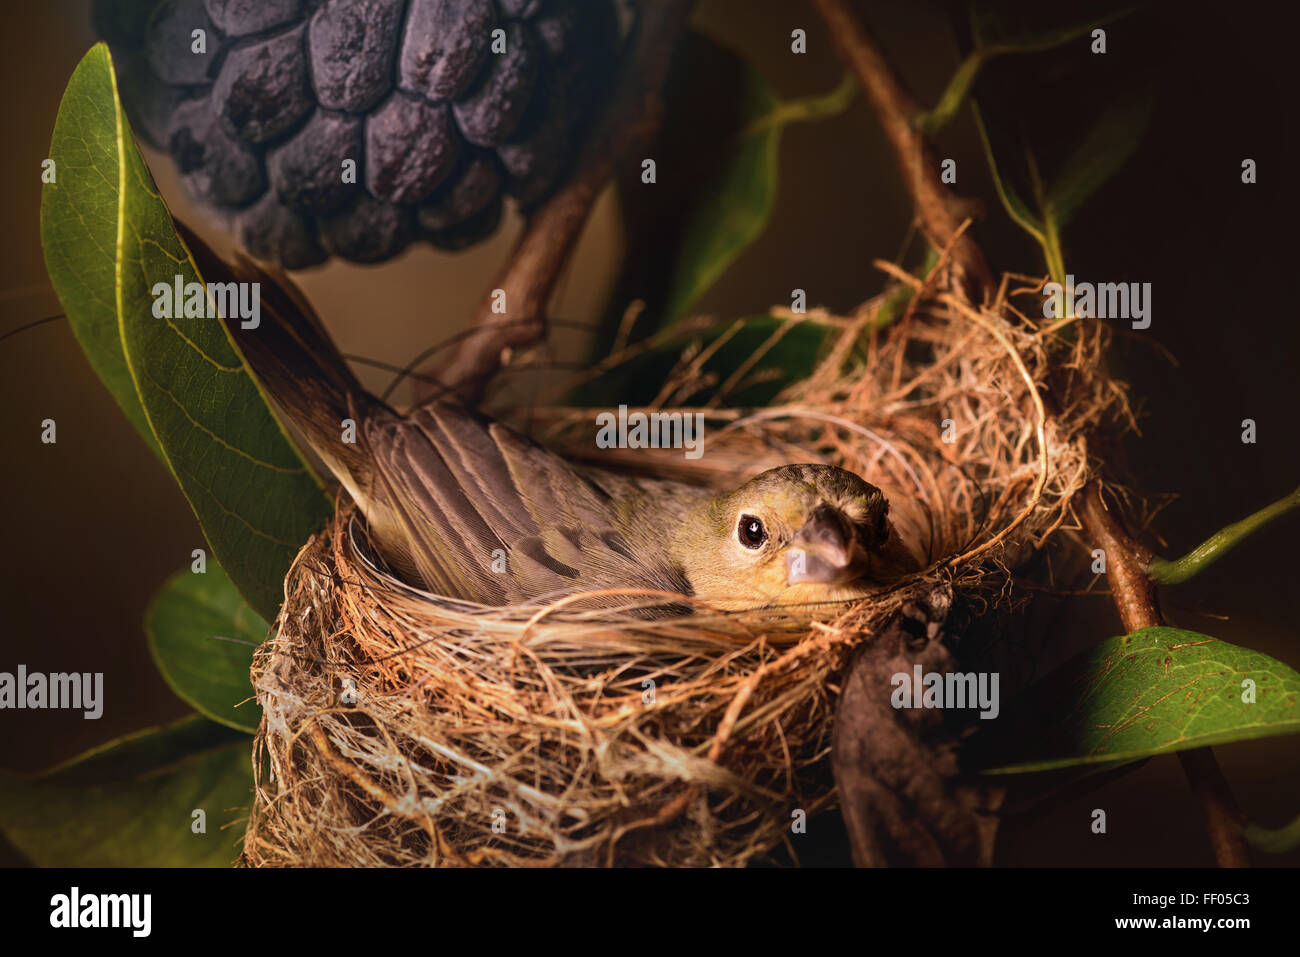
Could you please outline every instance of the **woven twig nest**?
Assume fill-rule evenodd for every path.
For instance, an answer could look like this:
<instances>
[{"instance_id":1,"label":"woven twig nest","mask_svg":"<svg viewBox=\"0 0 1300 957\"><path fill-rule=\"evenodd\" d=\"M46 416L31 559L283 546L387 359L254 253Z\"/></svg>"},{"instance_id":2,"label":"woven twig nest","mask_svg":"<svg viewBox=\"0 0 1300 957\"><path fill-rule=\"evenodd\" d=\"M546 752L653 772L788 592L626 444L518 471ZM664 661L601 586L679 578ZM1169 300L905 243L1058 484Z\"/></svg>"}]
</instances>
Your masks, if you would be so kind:
<instances>
[{"instance_id":1,"label":"woven twig nest","mask_svg":"<svg viewBox=\"0 0 1300 957\"><path fill-rule=\"evenodd\" d=\"M822 461L852 469L887 492L896 529L927 567L871 600L791 616L771 611L724 614L704 609L679 617L655 619L565 604L489 608L428 595L397 581L373 560L360 518L349 504L301 552L289 576L278 630L256 656L252 677L265 715L256 741L257 784L243 860L253 865L537 865L582 864L741 865L788 842L792 821L834 804L828 760L838 672L850 651L884 626L904 603L942 583L965 594L997 595L1007 570L1063 522L1071 495L1090 477L1084 438L1100 418L1123 407L1123 394L1099 369L1102 330L1095 325L1062 331L1024 318L1004 304L977 310L952 294L923 292L906 317L875 334L884 298L867 303L854 317L794 316L839 330L817 372L758 414L738 415L710 434L708 481L734 486L770 464ZM591 412L555 410L546 440L559 450L589 448ZM1063 407L1046 412L1038 392L1048 381ZM698 370L688 355L678 371L686 386ZM629 605L663 598L631 594Z\"/></svg>"}]
</instances>

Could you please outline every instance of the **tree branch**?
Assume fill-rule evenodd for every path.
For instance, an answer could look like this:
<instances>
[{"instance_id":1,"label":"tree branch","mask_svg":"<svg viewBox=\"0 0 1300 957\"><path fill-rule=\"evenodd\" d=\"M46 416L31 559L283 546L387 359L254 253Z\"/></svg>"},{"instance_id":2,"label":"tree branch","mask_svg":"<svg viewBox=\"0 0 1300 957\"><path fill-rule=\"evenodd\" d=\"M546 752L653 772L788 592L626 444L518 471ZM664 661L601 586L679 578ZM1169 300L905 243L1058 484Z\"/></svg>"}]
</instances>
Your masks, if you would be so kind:
<instances>
[{"instance_id":1,"label":"tree branch","mask_svg":"<svg viewBox=\"0 0 1300 957\"><path fill-rule=\"evenodd\" d=\"M473 402L480 398L492 376L501 365L503 350L532 344L544 337L546 308L558 278L575 245L596 198L611 177L617 160L634 144L645 141L660 123L662 108L659 97L675 41L693 0L657 0L642 6L633 42L616 82L582 148L574 175L551 197L531 213L521 237L493 287L505 291L506 315L492 312L493 296L487 296L473 319L472 333L463 339L436 377L445 385ZM421 399L443 392L426 389L419 392Z\"/></svg>"},{"instance_id":2,"label":"tree branch","mask_svg":"<svg viewBox=\"0 0 1300 957\"><path fill-rule=\"evenodd\" d=\"M1100 482L1094 480L1082 489L1074 502L1076 513L1093 543L1104 551L1106 562L1106 577L1124 628L1130 632L1146 627L1164 624L1159 607L1156 586L1145 574L1145 565L1151 554L1129 538L1115 515L1108 508L1102 497Z\"/></svg>"},{"instance_id":3,"label":"tree branch","mask_svg":"<svg viewBox=\"0 0 1300 957\"><path fill-rule=\"evenodd\" d=\"M1145 568L1150 559L1150 552L1129 538L1115 514L1108 509L1102 497L1100 482L1094 480L1080 492L1076 510L1085 532L1105 552L1107 579L1124 627L1128 632L1165 623L1159 609L1156 585L1146 574ZM1249 867L1246 841L1239 826L1245 821L1210 747L1180 751L1178 757L1191 786L1200 802L1217 864L1223 867Z\"/></svg>"},{"instance_id":4,"label":"tree branch","mask_svg":"<svg viewBox=\"0 0 1300 957\"><path fill-rule=\"evenodd\" d=\"M840 58L855 72L894 151L904 184L913 201L921 227L933 247L944 250L950 242L955 282L973 303L985 299L994 287L987 262L968 230L958 235L965 203L940 182L937 162L922 133L923 112L901 84L848 0L813 0L829 30ZM1087 533L1107 554L1108 579L1117 608L1127 630L1162 624L1156 587L1145 571L1152 554L1130 539L1101 499L1100 483L1095 480L1080 491L1076 509ZM1238 825L1244 819L1209 747L1180 752L1179 758L1202 807L1217 862L1222 866L1247 866L1246 845Z\"/></svg>"},{"instance_id":5,"label":"tree branch","mask_svg":"<svg viewBox=\"0 0 1300 957\"><path fill-rule=\"evenodd\" d=\"M946 249L967 216L968 203L940 182L938 161L919 130L925 113L902 85L847 0L813 0L828 28L841 59L854 71L883 128L893 150L905 186L917 211L920 228L936 251ZM957 237L951 248L951 260L957 283L970 301L978 304L993 287L991 273L982 252L968 232Z\"/></svg>"}]
</instances>

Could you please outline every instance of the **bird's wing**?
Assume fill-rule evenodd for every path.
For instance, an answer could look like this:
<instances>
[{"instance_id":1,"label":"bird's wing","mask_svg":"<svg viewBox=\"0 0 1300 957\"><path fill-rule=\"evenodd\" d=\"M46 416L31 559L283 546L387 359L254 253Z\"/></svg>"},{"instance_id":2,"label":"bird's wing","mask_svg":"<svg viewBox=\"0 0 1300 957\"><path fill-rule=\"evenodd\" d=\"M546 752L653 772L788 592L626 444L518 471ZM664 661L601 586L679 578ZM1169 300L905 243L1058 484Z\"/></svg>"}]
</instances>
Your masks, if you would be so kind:
<instances>
[{"instance_id":1,"label":"bird's wing","mask_svg":"<svg viewBox=\"0 0 1300 957\"><path fill-rule=\"evenodd\" d=\"M510 429L472 413L448 400L424 406L406 417L376 415L367 421L364 440L374 459L384 498L397 503L394 513L401 534L386 536L406 541L404 563L433 591L493 604L622 587L685 590L685 580L671 568L662 544L635 533L643 524L627 517L654 505L652 498L632 485L600 481Z\"/></svg>"}]
</instances>

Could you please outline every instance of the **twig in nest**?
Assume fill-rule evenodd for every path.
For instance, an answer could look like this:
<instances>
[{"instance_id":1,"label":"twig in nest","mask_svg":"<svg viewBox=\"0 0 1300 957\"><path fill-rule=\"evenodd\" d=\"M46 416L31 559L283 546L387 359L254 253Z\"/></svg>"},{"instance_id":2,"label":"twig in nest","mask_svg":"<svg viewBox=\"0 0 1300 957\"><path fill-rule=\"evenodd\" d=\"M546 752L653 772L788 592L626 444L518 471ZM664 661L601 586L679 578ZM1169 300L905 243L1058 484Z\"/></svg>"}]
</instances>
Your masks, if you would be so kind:
<instances>
[{"instance_id":1,"label":"twig in nest","mask_svg":"<svg viewBox=\"0 0 1300 957\"><path fill-rule=\"evenodd\" d=\"M493 309L493 296L487 297L474 318L473 327L482 332L464 339L438 375L441 380L467 398L478 400L500 364L503 350L529 345L545 336L545 311L557 280L574 247L596 198L609 180L619 157L632 145L647 138L658 125L662 109L657 99L671 58L672 47L692 0L658 0L643 6L632 50L626 59L618 79L582 149L575 174L553 196L531 214L521 237L493 287L504 291L508 314L524 321L503 327Z\"/></svg>"},{"instance_id":2,"label":"twig in nest","mask_svg":"<svg viewBox=\"0 0 1300 957\"><path fill-rule=\"evenodd\" d=\"M388 812L404 816L418 824L431 838L436 860L444 855L460 860L459 856L448 846L438 826L427 813L418 814L402 813L400 800L364 774L361 770L350 763L338 752L317 720L314 719L309 727L309 733L322 758L336 771L382 805Z\"/></svg>"},{"instance_id":3,"label":"twig in nest","mask_svg":"<svg viewBox=\"0 0 1300 957\"><path fill-rule=\"evenodd\" d=\"M945 292L937 298L956 310L966 318L980 326L991 335L1006 349L1027 387L1035 412L1035 437L1038 448L1038 476L1029 501L1018 515L1006 526L990 539L957 560L965 561L994 547L1027 519L1036 510L1047 482L1050 469L1045 431L1046 410L1035 380L1025 365L1020 353L1000 329L961 299Z\"/></svg>"},{"instance_id":4,"label":"twig in nest","mask_svg":"<svg viewBox=\"0 0 1300 957\"><path fill-rule=\"evenodd\" d=\"M994 536L977 547L953 558L944 560L943 564L964 563L995 547L1031 516L1037 508L1048 480L1050 468L1045 430L1047 416L1045 407L1035 381L1019 352L1003 331L960 298L950 293L942 293L936 298L991 335L1007 352L1024 382L1035 411L1034 433L1038 449L1038 474L1030 499L1018 515ZM924 293L931 279L922 282L891 263L875 260L874 265L914 287L919 297Z\"/></svg>"}]
</instances>

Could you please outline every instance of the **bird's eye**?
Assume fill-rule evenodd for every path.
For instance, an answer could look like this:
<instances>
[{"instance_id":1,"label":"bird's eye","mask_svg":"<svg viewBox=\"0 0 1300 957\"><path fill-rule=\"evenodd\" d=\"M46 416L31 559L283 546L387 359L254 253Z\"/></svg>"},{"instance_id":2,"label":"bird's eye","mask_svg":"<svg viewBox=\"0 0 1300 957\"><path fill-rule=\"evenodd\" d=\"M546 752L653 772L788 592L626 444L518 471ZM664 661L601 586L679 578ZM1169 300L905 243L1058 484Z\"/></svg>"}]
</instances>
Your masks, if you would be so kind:
<instances>
[{"instance_id":1,"label":"bird's eye","mask_svg":"<svg viewBox=\"0 0 1300 957\"><path fill-rule=\"evenodd\" d=\"M759 518L749 515L741 515L738 526L738 538L745 547L752 549L758 549L765 543L768 537L764 524Z\"/></svg>"}]
</instances>

